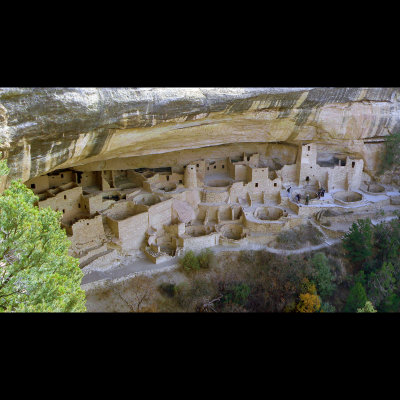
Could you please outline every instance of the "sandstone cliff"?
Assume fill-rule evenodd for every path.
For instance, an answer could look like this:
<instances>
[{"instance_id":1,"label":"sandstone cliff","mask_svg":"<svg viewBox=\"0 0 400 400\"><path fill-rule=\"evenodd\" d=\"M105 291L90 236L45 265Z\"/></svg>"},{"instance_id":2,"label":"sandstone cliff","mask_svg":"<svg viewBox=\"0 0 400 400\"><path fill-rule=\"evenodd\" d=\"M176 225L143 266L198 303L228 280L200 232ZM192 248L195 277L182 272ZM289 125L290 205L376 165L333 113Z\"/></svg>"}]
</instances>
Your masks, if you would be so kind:
<instances>
[{"instance_id":1,"label":"sandstone cliff","mask_svg":"<svg viewBox=\"0 0 400 400\"><path fill-rule=\"evenodd\" d=\"M400 129L400 88L153 88L0 88L0 137L11 171L9 178L21 178L25 180L56 169L77 166L104 166L106 161L141 158L150 160L149 156L159 154L226 144L279 142L296 143L307 140L317 142L322 150L343 152L364 159L366 171L372 175L376 172L378 155L382 148L382 137Z\"/></svg>"}]
</instances>

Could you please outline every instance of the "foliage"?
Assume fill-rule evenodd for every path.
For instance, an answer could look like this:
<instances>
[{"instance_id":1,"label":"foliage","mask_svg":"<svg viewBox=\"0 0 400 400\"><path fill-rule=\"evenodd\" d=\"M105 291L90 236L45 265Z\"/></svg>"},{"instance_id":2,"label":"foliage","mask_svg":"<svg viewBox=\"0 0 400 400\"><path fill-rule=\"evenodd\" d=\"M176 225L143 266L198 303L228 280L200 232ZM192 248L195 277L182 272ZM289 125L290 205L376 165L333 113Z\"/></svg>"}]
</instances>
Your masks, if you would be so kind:
<instances>
[{"instance_id":1,"label":"foliage","mask_svg":"<svg viewBox=\"0 0 400 400\"><path fill-rule=\"evenodd\" d=\"M315 282L318 292L321 297L329 297L333 292L335 288L335 284L333 282L333 275L329 266L327 258L324 253L318 252L312 258L311 262L314 269L313 277L313 281Z\"/></svg>"},{"instance_id":2,"label":"foliage","mask_svg":"<svg viewBox=\"0 0 400 400\"><path fill-rule=\"evenodd\" d=\"M364 307L365 304L367 300L367 295L365 289L360 282L357 282L351 289L349 294L347 298L346 304L344 310L346 312L356 312L358 308Z\"/></svg>"},{"instance_id":3,"label":"foliage","mask_svg":"<svg viewBox=\"0 0 400 400\"><path fill-rule=\"evenodd\" d=\"M393 275L394 273L394 266L390 263L384 263L382 267L379 271L371 273L368 279L368 295L371 300L375 306L379 306L384 299L389 296L392 295L395 289L395 283L396 281Z\"/></svg>"},{"instance_id":4,"label":"foliage","mask_svg":"<svg viewBox=\"0 0 400 400\"><path fill-rule=\"evenodd\" d=\"M205 248L207 249L202 250L197 257L199 262L200 268L209 268L210 266L211 258L213 254L213 253L210 248Z\"/></svg>"},{"instance_id":5,"label":"foliage","mask_svg":"<svg viewBox=\"0 0 400 400\"><path fill-rule=\"evenodd\" d=\"M366 301L364 307L360 308L357 309L357 312L360 313L375 313L378 311L373 307L373 303L372 305L371 301Z\"/></svg>"},{"instance_id":6,"label":"foliage","mask_svg":"<svg viewBox=\"0 0 400 400\"><path fill-rule=\"evenodd\" d=\"M198 259L194 252L192 250L188 250L180 260L180 263L184 270L185 271L195 271L200 269L200 264Z\"/></svg>"},{"instance_id":7,"label":"foliage","mask_svg":"<svg viewBox=\"0 0 400 400\"><path fill-rule=\"evenodd\" d=\"M79 260L67 255L70 243L65 232L60 226L61 213L47 208L40 209L34 205L38 198L34 195L32 191L19 181L13 181L10 186L0 197L0 310L4 311L29 312L78 312L85 311L85 293L80 287L83 274L79 267Z\"/></svg>"},{"instance_id":8,"label":"foliage","mask_svg":"<svg viewBox=\"0 0 400 400\"><path fill-rule=\"evenodd\" d=\"M397 294L393 293L387 297L382 303L379 308L379 311L386 312L400 312L400 298Z\"/></svg>"},{"instance_id":9,"label":"foliage","mask_svg":"<svg viewBox=\"0 0 400 400\"><path fill-rule=\"evenodd\" d=\"M331 313L332 313L336 312L336 308L331 304L327 302L323 302L321 305L321 307L320 312Z\"/></svg>"},{"instance_id":10,"label":"foliage","mask_svg":"<svg viewBox=\"0 0 400 400\"><path fill-rule=\"evenodd\" d=\"M175 284L170 282L162 282L158 287L159 291L163 294L169 297L174 297L177 291L177 288Z\"/></svg>"},{"instance_id":11,"label":"foliage","mask_svg":"<svg viewBox=\"0 0 400 400\"><path fill-rule=\"evenodd\" d=\"M360 219L353 223L349 231L344 236L343 242L343 246L347 252L347 256L351 262L358 266L362 265L368 261L372 254L373 242L373 226L370 219Z\"/></svg>"},{"instance_id":12,"label":"foliage","mask_svg":"<svg viewBox=\"0 0 400 400\"><path fill-rule=\"evenodd\" d=\"M308 313L316 312L320 309L321 305L320 299L318 295L310 293L302 293L298 296L300 297L300 301L297 306L297 312Z\"/></svg>"},{"instance_id":13,"label":"foliage","mask_svg":"<svg viewBox=\"0 0 400 400\"><path fill-rule=\"evenodd\" d=\"M9 168L8 168L6 160L0 160L0 177L3 176L7 175L9 172ZM2 152L0 152L0 157L2 156Z\"/></svg>"},{"instance_id":14,"label":"foliage","mask_svg":"<svg viewBox=\"0 0 400 400\"><path fill-rule=\"evenodd\" d=\"M383 154L381 159L380 172L382 173L386 170L391 169L392 167L400 165L400 132L389 135L385 142L385 150Z\"/></svg>"},{"instance_id":15,"label":"foliage","mask_svg":"<svg viewBox=\"0 0 400 400\"><path fill-rule=\"evenodd\" d=\"M240 305L245 305L247 301L251 291L249 286L245 283L237 283L225 289L226 292L224 293L223 298L223 302L230 303L234 303Z\"/></svg>"}]
</instances>

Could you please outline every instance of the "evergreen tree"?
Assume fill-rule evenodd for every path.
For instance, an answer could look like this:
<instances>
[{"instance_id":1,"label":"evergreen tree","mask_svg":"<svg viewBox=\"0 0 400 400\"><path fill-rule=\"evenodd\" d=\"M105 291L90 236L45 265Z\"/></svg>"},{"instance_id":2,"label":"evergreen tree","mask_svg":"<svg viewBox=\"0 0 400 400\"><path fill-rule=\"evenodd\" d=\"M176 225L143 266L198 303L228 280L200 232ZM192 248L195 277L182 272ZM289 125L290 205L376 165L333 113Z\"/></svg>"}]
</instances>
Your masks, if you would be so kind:
<instances>
[{"instance_id":1,"label":"evergreen tree","mask_svg":"<svg viewBox=\"0 0 400 400\"><path fill-rule=\"evenodd\" d=\"M360 282L357 282L351 289L347 299L346 304L344 310L346 312L356 312L358 308L364 307L365 304L367 300L367 297L365 289Z\"/></svg>"},{"instance_id":2,"label":"evergreen tree","mask_svg":"<svg viewBox=\"0 0 400 400\"><path fill-rule=\"evenodd\" d=\"M79 266L79 260L67 255L70 244L65 231L60 227L61 212L56 212L49 208L40 209L34 204L39 198L20 181L13 181L0 197L0 311L17 312L79 312L86 311L85 304L85 293L80 287L83 274ZM4 171L4 161L2 161L2 170Z\"/></svg>"},{"instance_id":3,"label":"evergreen tree","mask_svg":"<svg viewBox=\"0 0 400 400\"><path fill-rule=\"evenodd\" d=\"M321 297L325 298L330 296L335 289L335 285L333 282L333 275L329 266L328 261L324 253L319 252L315 254L312 258L311 262L314 269L313 276L313 280L316 284L317 290Z\"/></svg>"},{"instance_id":4,"label":"evergreen tree","mask_svg":"<svg viewBox=\"0 0 400 400\"><path fill-rule=\"evenodd\" d=\"M359 267L369 262L372 255L373 243L373 226L370 219L366 219L360 219L353 223L349 231L345 235L343 241L343 246L347 252L347 256L353 264Z\"/></svg>"}]
</instances>

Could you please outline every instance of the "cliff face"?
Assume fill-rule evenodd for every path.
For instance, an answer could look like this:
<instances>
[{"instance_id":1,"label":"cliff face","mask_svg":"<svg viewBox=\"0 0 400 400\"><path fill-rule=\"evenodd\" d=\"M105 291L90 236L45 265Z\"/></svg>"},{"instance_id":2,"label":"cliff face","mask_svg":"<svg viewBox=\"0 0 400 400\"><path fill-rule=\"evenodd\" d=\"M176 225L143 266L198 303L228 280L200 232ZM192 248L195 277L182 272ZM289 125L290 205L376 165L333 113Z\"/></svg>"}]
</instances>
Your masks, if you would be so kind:
<instances>
[{"instance_id":1,"label":"cliff face","mask_svg":"<svg viewBox=\"0 0 400 400\"><path fill-rule=\"evenodd\" d=\"M110 160L146 156L208 146L254 142L281 142L296 143L304 140L317 142L322 151L338 151L363 158L367 171L373 175L376 171L378 156L383 147L378 139L400 129L400 88L394 88L153 88L0 88L0 140L8 158L8 164L11 170L9 179L16 178L28 179L55 169L80 165L88 167Z\"/></svg>"}]
</instances>

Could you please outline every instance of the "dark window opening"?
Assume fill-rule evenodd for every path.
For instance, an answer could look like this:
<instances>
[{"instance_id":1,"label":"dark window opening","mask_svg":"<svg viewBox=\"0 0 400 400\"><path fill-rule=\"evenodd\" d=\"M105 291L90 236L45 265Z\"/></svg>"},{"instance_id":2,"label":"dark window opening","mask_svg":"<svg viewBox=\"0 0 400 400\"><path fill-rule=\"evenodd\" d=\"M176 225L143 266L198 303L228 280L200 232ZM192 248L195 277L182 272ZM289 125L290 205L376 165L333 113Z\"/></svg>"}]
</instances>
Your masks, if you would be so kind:
<instances>
[{"instance_id":1,"label":"dark window opening","mask_svg":"<svg viewBox=\"0 0 400 400\"><path fill-rule=\"evenodd\" d=\"M250 160L250 156L248 156L247 159L248 162Z\"/></svg>"},{"instance_id":2,"label":"dark window opening","mask_svg":"<svg viewBox=\"0 0 400 400\"><path fill-rule=\"evenodd\" d=\"M258 183L255 183L255 187L258 187Z\"/></svg>"},{"instance_id":3,"label":"dark window opening","mask_svg":"<svg viewBox=\"0 0 400 400\"><path fill-rule=\"evenodd\" d=\"M214 169L216 169L216 165L214 165Z\"/></svg>"},{"instance_id":4,"label":"dark window opening","mask_svg":"<svg viewBox=\"0 0 400 400\"><path fill-rule=\"evenodd\" d=\"M196 164L197 169L199 166L199 164Z\"/></svg>"},{"instance_id":5,"label":"dark window opening","mask_svg":"<svg viewBox=\"0 0 400 400\"><path fill-rule=\"evenodd\" d=\"M209 167L207 167L207 170L209 170Z\"/></svg>"},{"instance_id":6,"label":"dark window opening","mask_svg":"<svg viewBox=\"0 0 400 400\"><path fill-rule=\"evenodd\" d=\"M65 214L65 209L61 210L63 211L63 214Z\"/></svg>"},{"instance_id":7,"label":"dark window opening","mask_svg":"<svg viewBox=\"0 0 400 400\"><path fill-rule=\"evenodd\" d=\"M310 146L308 146L308 151L310 151Z\"/></svg>"},{"instance_id":8,"label":"dark window opening","mask_svg":"<svg viewBox=\"0 0 400 400\"><path fill-rule=\"evenodd\" d=\"M82 172L78 172L80 171L76 172L77 176L77 182L78 184L81 183L82 176Z\"/></svg>"},{"instance_id":9,"label":"dark window opening","mask_svg":"<svg viewBox=\"0 0 400 400\"><path fill-rule=\"evenodd\" d=\"M274 187L278 186L277 185L277 183L274 183Z\"/></svg>"},{"instance_id":10,"label":"dark window opening","mask_svg":"<svg viewBox=\"0 0 400 400\"><path fill-rule=\"evenodd\" d=\"M183 183L182 180L179 180L179 183L182 184Z\"/></svg>"},{"instance_id":11,"label":"dark window opening","mask_svg":"<svg viewBox=\"0 0 400 400\"><path fill-rule=\"evenodd\" d=\"M309 176L307 176L306 179L307 183L309 180Z\"/></svg>"},{"instance_id":12,"label":"dark window opening","mask_svg":"<svg viewBox=\"0 0 400 400\"><path fill-rule=\"evenodd\" d=\"M222 168L224 168L224 165L222 165Z\"/></svg>"},{"instance_id":13,"label":"dark window opening","mask_svg":"<svg viewBox=\"0 0 400 400\"><path fill-rule=\"evenodd\" d=\"M167 176L167 181L169 181L169 176Z\"/></svg>"},{"instance_id":14,"label":"dark window opening","mask_svg":"<svg viewBox=\"0 0 400 400\"><path fill-rule=\"evenodd\" d=\"M81 204L79 202L78 204L78 208L81 208Z\"/></svg>"},{"instance_id":15,"label":"dark window opening","mask_svg":"<svg viewBox=\"0 0 400 400\"><path fill-rule=\"evenodd\" d=\"M62 179L64 177L62 173L61 176Z\"/></svg>"},{"instance_id":16,"label":"dark window opening","mask_svg":"<svg viewBox=\"0 0 400 400\"><path fill-rule=\"evenodd\" d=\"M35 184L31 184L31 188L34 189L36 188L36 185Z\"/></svg>"},{"instance_id":17,"label":"dark window opening","mask_svg":"<svg viewBox=\"0 0 400 400\"><path fill-rule=\"evenodd\" d=\"M352 162L352 168L356 167L355 166L355 162Z\"/></svg>"},{"instance_id":18,"label":"dark window opening","mask_svg":"<svg viewBox=\"0 0 400 400\"><path fill-rule=\"evenodd\" d=\"M67 197L68 196L64 195L64 199L67 199Z\"/></svg>"},{"instance_id":19,"label":"dark window opening","mask_svg":"<svg viewBox=\"0 0 400 400\"><path fill-rule=\"evenodd\" d=\"M86 224L89 225L89 223Z\"/></svg>"}]
</instances>

